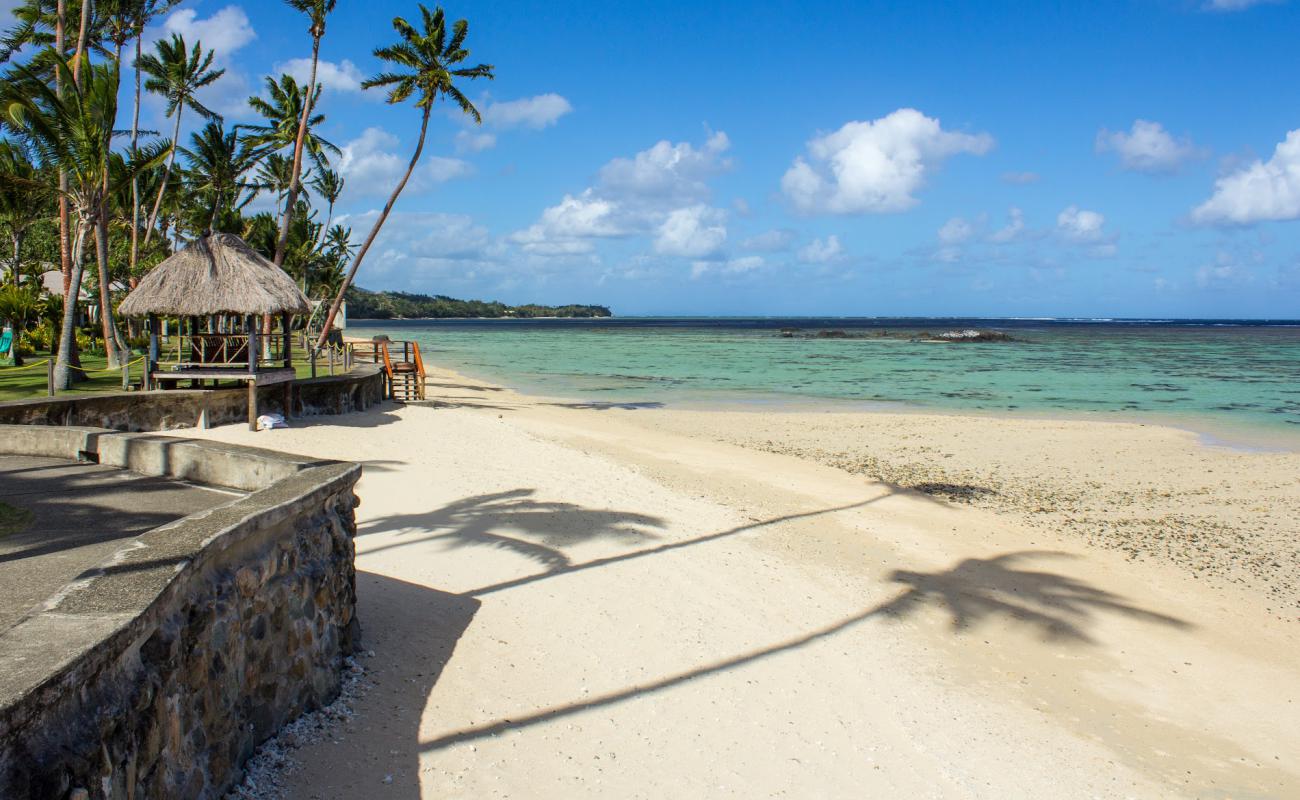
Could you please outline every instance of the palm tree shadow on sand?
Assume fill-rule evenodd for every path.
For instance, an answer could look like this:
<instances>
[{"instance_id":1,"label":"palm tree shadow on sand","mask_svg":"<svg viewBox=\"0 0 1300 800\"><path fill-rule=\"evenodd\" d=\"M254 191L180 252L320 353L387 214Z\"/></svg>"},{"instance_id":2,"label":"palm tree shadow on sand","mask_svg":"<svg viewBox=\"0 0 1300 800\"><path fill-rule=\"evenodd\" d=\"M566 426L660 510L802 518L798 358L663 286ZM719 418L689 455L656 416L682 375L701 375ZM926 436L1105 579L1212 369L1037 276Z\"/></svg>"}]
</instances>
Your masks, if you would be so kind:
<instances>
[{"instance_id":1,"label":"palm tree shadow on sand","mask_svg":"<svg viewBox=\"0 0 1300 800\"><path fill-rule=\"evenodd\" d=\"M574 504L536 500L534 489L515 489L464 498L429 512L386 516L359 526L358 536L395 531L402 535L415 533L418 537L366 549L367 555L420 542L440 542L449 549L468 547L489 547L509 551L535 562L550 572L571 568L574 564L563 549L589 540L606 539L632 544L657 537L650 529L662 528L665 522L657 517L631 512L589 509ZM502 531L516 532L520 535L508 535Z\"/></svg>"},{"instance_id":2,"label":"palm tree shadow on sand","mask_svg":"<svg viewBox=\"0 0 1300 800\"><path fill-rule=\"evenodd\" d=\"M964 632L994 618L1003 617L1024 623L1037 631L1043 640L1083 643L1094 643L1085 624L1101 613L1111 613L1178 628L1188 628L1188 623L1174 617L1133 606L1120 596L1071 577L1047 571L1019 569L1017 565L1024 561L1045 558L1068 559L1077 556L1054 551L1023 551L1007 553L987 559L964 559L947 571L934 573L900 570L893 572L888 579L909 587L904 593L875 611L881 615L899 620L924 606L937 606L951 616L950 628L955 632Z\"/></svg>"},{"instance_id":3,"label":"palm tree shadow on sand","mask_svg":"<svg viewBox=\"0 0 1300 800\"><path fill-rule=\"evenodd\" d=\"M791 638L764 647L717 660L681 672L568 704L546 708L446 733L419 745L422 752L436 751L463 742L527 728L583 712L666 691L695 680L741 668L779 654L801 650L872 619L901 620L929 606L950 615L952 632L959 634L1001 617L1021 621L1035 628L1043 640L1084 647L1095 643L1086 626L1102 614L1116 614L1178 629L1191 629L1190 623L1172 616L1144 609L1119 596L1072 577L1051 572L1018 568L1020 563L1035 558L1070 557L1054 551L1023 551L1002 554L986 559L964 559L948 569L931 572L895 570L888 580L909 587L888 601Z\"/></svg>"}]
</instances>

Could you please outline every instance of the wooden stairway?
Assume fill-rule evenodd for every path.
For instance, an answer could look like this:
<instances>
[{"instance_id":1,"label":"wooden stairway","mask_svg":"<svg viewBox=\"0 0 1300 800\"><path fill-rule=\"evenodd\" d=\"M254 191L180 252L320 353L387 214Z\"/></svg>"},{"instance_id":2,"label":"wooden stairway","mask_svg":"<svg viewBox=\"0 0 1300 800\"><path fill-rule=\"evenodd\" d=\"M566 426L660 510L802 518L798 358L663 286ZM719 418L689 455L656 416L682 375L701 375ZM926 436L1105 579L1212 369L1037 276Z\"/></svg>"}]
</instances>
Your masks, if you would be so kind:
<instances>
[{"instance_id":1,"label":"wooden stairway","mask_svg":"<svg viewBox=\"0 0 1300 800\"><path fill-rule=\"evenodd\" d=\"M426 375L418 343L405 341L398 343L382 340L378 344L388 381L390 398L401 403L426 399ZM394 359L392 349L394 344L400 344L402 348L402 359Z\"/></svg>"}]
</instances>

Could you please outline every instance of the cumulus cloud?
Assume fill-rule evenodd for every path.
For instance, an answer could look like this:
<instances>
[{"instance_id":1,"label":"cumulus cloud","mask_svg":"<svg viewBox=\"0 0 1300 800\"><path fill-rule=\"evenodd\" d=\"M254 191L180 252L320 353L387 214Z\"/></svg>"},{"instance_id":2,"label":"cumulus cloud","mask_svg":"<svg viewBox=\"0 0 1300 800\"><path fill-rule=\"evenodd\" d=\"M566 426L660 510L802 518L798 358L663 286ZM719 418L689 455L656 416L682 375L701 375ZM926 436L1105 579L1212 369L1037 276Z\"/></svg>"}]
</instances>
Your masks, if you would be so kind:
<instances>
[{"instance_id":1,"label":"cumulus cloud","mask_svg":"<svg viewBox=\"0 0 1300 800\"><path fill-rule=\"evenodd\" d=\"M1073 204L1059 213L1057 220L1057 228L1061 235L1068 240L1076 242L1094 242L1103 238L1104 215L1094 211L1081 209Z\"/></svg>"},{"instance_id":2,"label":"cumulus cloud","mask_svg":"<svg viewBox=\"0 0 1300 800\"><path fill-rule=\"evenodd\" d=\"M555 124L560 118L574 110L568 100L559 94L549 93L533 97L501 102L491 102L482 110L483 123L501 129L524 127L539 130Z\"/></svg>"},{"instance_id":3,"label":"cumulus cloud","mask_svg":"<svg viewBox=\"0 0 1300 800\"><path fill-rule=\"evenodd\" d=\"M360 92L363 75L358 67L349 60L345 59L336 64L322 59L317 63L317 81L326 91L331 89L344 92ZM311 58L296 58L275 65L272 71L275 74L287 73L302 85L306 84L310 78L311 66Z\"/></svg>"},{"instance_id":4,"label":"cumulus cloud","mask_svg":"<svg viewBox=\"0 0 1300 800\"><path fill-rule=\"evenodd\" d=\"M467 284L495 276L504 277L512 274L514 266L503 258L503 250L486 228L467 215L432 212L411 212L395 211L388 218L377 238L371 256L365 263L360 280L365 288L426 291L430 285ZM341 216L338 221L358 231L368 231L380 212L376 209L359 214Z\"/></svg>"},{"instance_id":5,"label":"cumulus cloud","mask_svg":"<svg viewBox=\"0 0 1300 800\"><path fill-rule=\"evenodd\" d=\"M608 192L629 194L641 197L655 197L681 201L696 200L707 196L709 192L706 180L730 168L732 162L723 155L731 145L726 133L718 132L711 135L702 147L697 148L686 142L672 144L664 140L630 158L614 158L600 170L598 178L600 185Z\"/></svg>"},{"instance_id":6,"label":"cumulus cloud","mask_svg":"<svg viewBox=\"0 0 1300 800\"><path fill-rule=\"evenodd\" d=\"M1200 151L1188 138L1174 139L1159 122L1137 119L1129 131L1111 132L1103 128L1098 134L1095 147L1098 152L1110 151L1117 154L1124 169L1149 173L1166 173L1175 171L1186 162L1201 155Z\"/></svg>"},{"instance_id":7,"label":"cumulus cloud","mask_svg":"<svg viewBox=\"0 0 1300 800\"><path fill-rule=\"evenodd\" d=\"M658 228L654 244L655 252L665 255L698 258L715 255L726 241L725 212L705 205L697 205L672 210Z\"/></svg>"},{"instance_id":8,"label":"cumulus cloud","mask_svg":"<svg viewBox=\"0 0 1300 800\"><path fill-rule=\"evenodd\" d=\"M162 26L164 36L179 34L183 36L190 47L200 41L204 49L214 50L217 60L227 64L231 55L255 39L256 34L247 15L241 7L230 4L206 18L199 18L196 10L191 8L179 9L170 14L165 20Z\"/></svg>"},{"instance_id":9,"label":"cumulus cloud","mask_svg":"<svg viewBox=\"0 0 1300 800\"><path fill-rule=\"evenodd\" d=\"M1300 218L1300 128L1289 132L1284 141L1277 145L1273 155L1268 161L1257 160L1216 180L1215 189L1211 197L1192 212L1193 221L1210 224L1248 224L1269 220L1287 220Z\"/></svg>"},{"instance_id":10,"label":"cumulus cloud","mask_svg":"<svg viewBox=\"0 0 1300 800\"><path fill-rule=\"evenodd\" d=\"M545 209L536 223L508 237L529 253L541 255L564 255L593 250L590 239L637 235L651 236L658 254L691 257L714 256L726 239L725 211L708 206L708 178L730 167L724 154L730 144L724 132L712 134L702 146L662 141L630 158L615 158L599 170L596 183L577 195L566 195L558 205Z\"/></svg>"},{"instance_id":11,"label":"cumulus cloud","mask_svg":"<svg viewBox=\"0 0 1300 800\"><path fill-rule=\"evenodd\" d=\"M989 236L990 241L997 243L1011 242L1019 237L1025 229L1024 215L1021 209L1012 206L1008 213L1008 223Z\"/></svg>"},{"instance_id":12,"label":"cumulus cloud","mask_svg":"<svg viewBox=\"0 0 1300 800\"><path fill-rule=\"evenodd\" d=\"M982 155L993 147L993 138L987 134L974 135L943 130L939 121L911 108L903 108L877 120L848 122L836 132L814 138L808 144L808 157L798 156L782 178L782 190L799 211L844 214L899 212L915 206L919 201L915 196L930 175L949 157L963 153Z\"/></svg>"},{"instance_id":13,"label":"cumulus cloud","mask_svg":"<svg viewBox=\"0 0 1300 800\"><path fill-rule=\"evenodd\" d=\"M838 260L843 256L844 250L837 235L829 235L825 239L817 238L799 250L798 255L800 261L807 263L825 264Z\"/></svg>"},{"instance_id":14,"label":"cumulus cloud","mask_svg":"<svg viewBox=\"0 0 1300 800\"><path fill-rule=\"evenodd\" d=\"M740 247L745 250L760 252L776 252L788 250L796 239L796 233L788 229L774 229L746 238L740 242Z\"/></svg>"},{"instance_id":15,"label":"cumulus cloud","mask_svg":"<svg viewBox=\"0 0 1300 800\"><path fill-rule=\"evenodd\" d=\"M407 168L410 154L395 152L400 143L396 136L380 128L372 127L364 130L361 135L340 147L342 154L338 162L338 170L347 180L346 190L351 197L389 193L394 188ZM425 156L412 175L405 191L413 194L427 191L437 184L470 174L473 168L462 160L433 156Z\"/></svg>"}]
</instances>

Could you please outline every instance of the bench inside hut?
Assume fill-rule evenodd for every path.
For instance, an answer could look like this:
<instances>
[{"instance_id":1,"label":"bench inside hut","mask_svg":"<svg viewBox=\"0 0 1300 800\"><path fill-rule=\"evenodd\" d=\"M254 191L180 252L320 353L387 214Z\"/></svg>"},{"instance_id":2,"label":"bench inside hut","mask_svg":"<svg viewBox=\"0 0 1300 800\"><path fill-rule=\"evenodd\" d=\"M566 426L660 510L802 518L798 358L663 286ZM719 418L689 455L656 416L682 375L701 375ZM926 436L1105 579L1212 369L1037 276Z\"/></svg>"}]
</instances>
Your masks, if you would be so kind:
<instances>
[{"instance_id":1,"label":"bench inside hut","mask_svg":"<svg viewBox=\"0 0 1300 800\"><path fill-rule=\"evenodd\" d=\"M123 315L146 318L150 339L145 389L174 387L183 380L200 389L208 382L236 381L247 385L249 429L257 428L259 386L282 384L284 415L290 416L292 408L292 386L295 376L292 359L292 316L310 311L310 303L286 273L233 234L220 233L200 238L155 267L128 296L120 308ZM182 320L177 362L164 369L159 362L158 317L175 317ZM263 334L263 318L279 319L279 332Z\"/></svg>"}]
</instances>

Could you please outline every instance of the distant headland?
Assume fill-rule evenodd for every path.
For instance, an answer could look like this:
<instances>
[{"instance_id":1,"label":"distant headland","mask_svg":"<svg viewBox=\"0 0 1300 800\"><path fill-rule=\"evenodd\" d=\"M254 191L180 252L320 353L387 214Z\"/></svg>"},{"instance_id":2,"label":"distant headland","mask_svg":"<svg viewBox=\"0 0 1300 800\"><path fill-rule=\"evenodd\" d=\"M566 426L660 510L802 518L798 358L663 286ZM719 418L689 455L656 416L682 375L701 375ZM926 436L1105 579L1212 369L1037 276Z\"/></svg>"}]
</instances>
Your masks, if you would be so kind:
<instances>
[{"instance_id":1,"label":"distant headland","mask_svg":"<svg viewBox=\"0 0 1300 800\"><path fill-rule=\"evenodd\" d=\"M430 295L400 292L374 292L351 286L347 291L348 317L355 319L503 318L536 318L547 317L570 318L600 318L613 316L609 308L603 306L574 304L559 306L531 304L512 306L494 301L462 300L440 295Z\"/></svg>"}]
</instances>

